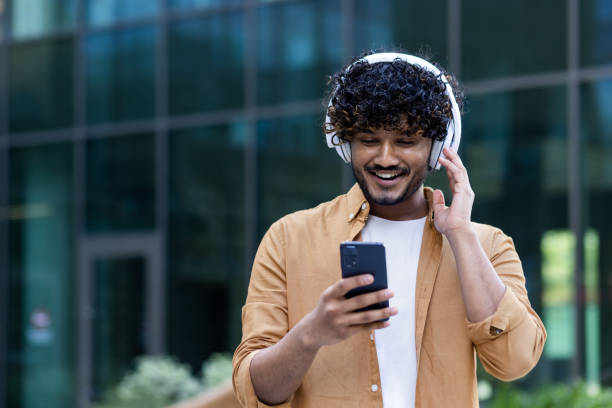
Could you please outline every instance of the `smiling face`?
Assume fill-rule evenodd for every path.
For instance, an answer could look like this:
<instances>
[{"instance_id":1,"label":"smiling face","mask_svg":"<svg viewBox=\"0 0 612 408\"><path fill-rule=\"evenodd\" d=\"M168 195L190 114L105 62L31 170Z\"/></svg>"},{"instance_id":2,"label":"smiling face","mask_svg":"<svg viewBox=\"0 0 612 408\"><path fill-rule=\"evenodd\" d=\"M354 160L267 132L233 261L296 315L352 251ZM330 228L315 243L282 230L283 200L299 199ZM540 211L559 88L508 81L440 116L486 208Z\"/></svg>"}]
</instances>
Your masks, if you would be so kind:
<instances>
[{"instance_id":1,"label":"smiling face","mask_svg":"<svg viewBox=\"0 0 612 408\"><path fill-rule=\"evenodd\" d=\"M366 198L374 206L395 206L407 202L414 194L422 186L428 170L427 164L432 144L432 140L419 134L410 134L396 130L373 129L355 134L351 139L351 152L353 173Z\"/></svg>"}]
</instances>

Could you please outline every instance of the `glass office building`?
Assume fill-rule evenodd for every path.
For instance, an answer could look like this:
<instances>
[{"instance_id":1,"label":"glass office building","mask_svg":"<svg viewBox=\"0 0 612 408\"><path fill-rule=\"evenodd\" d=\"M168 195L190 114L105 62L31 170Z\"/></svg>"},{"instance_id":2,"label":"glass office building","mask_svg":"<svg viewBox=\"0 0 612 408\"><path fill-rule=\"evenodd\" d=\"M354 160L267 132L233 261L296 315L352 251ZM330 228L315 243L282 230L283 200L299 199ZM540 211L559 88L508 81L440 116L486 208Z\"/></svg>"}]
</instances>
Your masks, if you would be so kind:
<instances>
[{"instance_id":1,"label":"glass office building","mask_svg":"<svg viewBox=\"0 0 612 408\"><path fill-rule=\"evenodd\" d=\"M272 222L284 214L331 199L352 185L352 173L325 144L322 129L326 77L366 48L400 46L411 52L424 51L457 75L467 94L461 151L476 194L473 219L500 227L513 237L524 266L530 299L548 327L549 339L541 363L518 385L525 387L580 378L612 386L612 216L607 198L612 199L612 120L612 3L602 0L485 2L472 0L391 1L343 0L0 0L0 407L89 407L122 377L140 354L169 354L197 369L213 351L233 351L240 338L240 314L249 276L249 268L260 238ZM427 184L447 188L444 174L431 175Z\"/></svg>"}]
</instances>

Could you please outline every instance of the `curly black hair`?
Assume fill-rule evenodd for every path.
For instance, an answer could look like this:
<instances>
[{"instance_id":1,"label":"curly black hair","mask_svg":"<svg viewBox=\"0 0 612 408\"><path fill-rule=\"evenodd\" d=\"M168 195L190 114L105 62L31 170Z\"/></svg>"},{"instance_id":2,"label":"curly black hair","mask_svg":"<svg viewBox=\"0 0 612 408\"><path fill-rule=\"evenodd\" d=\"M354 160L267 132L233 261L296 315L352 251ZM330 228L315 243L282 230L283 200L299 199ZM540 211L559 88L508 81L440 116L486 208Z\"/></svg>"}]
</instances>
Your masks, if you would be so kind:
<instances>
[{"instance_id":1,"label":"curly black hair","mask_svg":"<svg viewBox=\"0 0 612 408\"><path fill-rule=\"evenodd\" d=\"M343 140L350 141L353 135L363 130L383 128L390 131L395 130L417 134L437 140L444 139L449 121L452 120L451 105L445 90L445 85L440 77L417 65L410 64L398 58L391 62L369 63L361 58L373 52L367 52L357 57L346 67L331 76L328 82L331 104L328 109L330 124L324 126L324 133L335 132ZM463 108L464 95L453 75L438 67L452 87L455 98L460 110Z\"/></svg>"}]
</instances>

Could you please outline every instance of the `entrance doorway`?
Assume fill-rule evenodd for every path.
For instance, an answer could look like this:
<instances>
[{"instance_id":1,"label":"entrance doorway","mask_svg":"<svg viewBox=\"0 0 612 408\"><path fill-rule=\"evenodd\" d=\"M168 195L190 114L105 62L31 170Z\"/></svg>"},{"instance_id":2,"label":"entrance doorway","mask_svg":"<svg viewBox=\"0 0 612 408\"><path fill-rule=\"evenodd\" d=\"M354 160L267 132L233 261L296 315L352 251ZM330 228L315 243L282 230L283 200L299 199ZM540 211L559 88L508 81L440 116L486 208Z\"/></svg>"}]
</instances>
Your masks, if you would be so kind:
<instances>
[{"instance_id":1,"label":"entrance doorway","mask_svg":"<svg viewBox=\"0 0 612 408\"><path fill-rule=\"evenodd\" d=\"M132 370L136 358L145 355L162 353L164 349L163 334L165 292L163 282L162 252L161 241L157 234L123 234L117 235L85 238L79 247L78 292L78 408L89 408L93 402L101 402L128 371Z\"/></svg>"}]
</instances>

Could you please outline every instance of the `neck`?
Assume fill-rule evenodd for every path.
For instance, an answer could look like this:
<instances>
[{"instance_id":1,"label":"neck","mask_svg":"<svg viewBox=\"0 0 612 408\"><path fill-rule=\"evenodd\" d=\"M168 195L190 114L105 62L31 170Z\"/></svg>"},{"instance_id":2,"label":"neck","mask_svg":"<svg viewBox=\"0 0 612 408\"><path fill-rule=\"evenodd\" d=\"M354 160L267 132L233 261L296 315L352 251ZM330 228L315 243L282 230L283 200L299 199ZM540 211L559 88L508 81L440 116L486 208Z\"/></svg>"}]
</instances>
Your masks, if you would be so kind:
<instances>
[{"instance_id":1,"label":"neck","mask_svg":"<svg viewBox=\"0 0 612 408\"><path fill-rule=\"evenodd\" d=\"M393 205L379 205L371 202L371 209L370 214L384 219L396 221L402 221L418 219L427 216L428 212L428 206L425 198L423 185L406 200L400 203Z\"/></svg>"}]
</instances>

